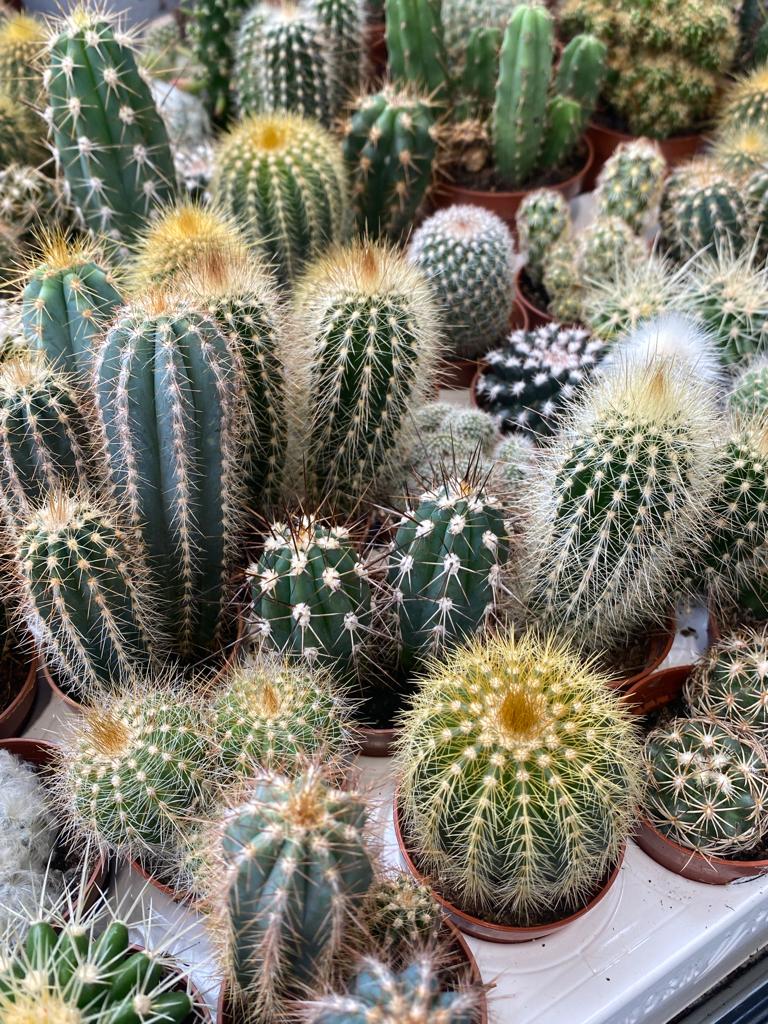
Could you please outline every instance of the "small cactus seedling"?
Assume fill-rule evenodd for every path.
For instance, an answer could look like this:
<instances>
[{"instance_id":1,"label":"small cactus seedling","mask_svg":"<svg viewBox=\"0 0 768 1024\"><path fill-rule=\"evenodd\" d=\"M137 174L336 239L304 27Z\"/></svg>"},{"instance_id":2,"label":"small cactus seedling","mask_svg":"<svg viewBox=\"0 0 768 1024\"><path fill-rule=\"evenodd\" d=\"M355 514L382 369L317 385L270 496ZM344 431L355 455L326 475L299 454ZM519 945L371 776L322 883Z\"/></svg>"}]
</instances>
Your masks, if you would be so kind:
<instances>
[{"instance_id":1,"label":"small cactus seedling","mask_svg":"<svg viewBox=\"0 0 768 1024\"><path fill-rule=\"evenodd\" d=\"M763 742L768 738L768 636L765 630L746 629L722 639L696 667L685 686L685 698L694 715L710 717L753 731Z\"/></svg>"},{"instance_id":2,"label":"small cactus seedling","mask_svg":"<svg viewBox=\"0 0 768 1024\"><path fill-rule=\"evenodd\" d=\"M764 357L751 361L736 379L729 397L729 404L732 411L738 415L748 417L768 415L768 358Z\"/></svg>"},{"instance_id":3,"label":"small cactus seedling","mask_svg":"<svg viewBox=\"0 0 768 1024\"><path fill-rule=\"evenodd\" d=\"M642 231L653 215L662 192L667 165L658 145L646 139L639 139L620 144L603 167L598 178L596 196L598 217L616 216L623 220L637 233Z\"/></svg>"},{"instance_id":4,"label":"small cactus seedling","mask_svg":"<svg viewBox=\"0 0 768 1024\"><path fill-rule=\"evenodd\" d=\"M520 246L526 256L525 270L533 285L541 285L547 254L552 247L566 236L571 226L571 221L568 203L559 192L553 189L540 189L529 193L522 202L516 214L516 227Z\"/></svg>"},{"instance_id":5,"label":"small cactus seedling","mask_svg":"<svg viewBox=\"0 0 768 1024\"><path fill-rule=\"evenodd\" d=\"M366 935L379 947L400 957L406 956L409 951L427 948L432 946L443 921L442 912L428 885L416 881L409 874L400 873L381 879L374 883L368 892L362 915Z\"/></svg>"}]
</instances>

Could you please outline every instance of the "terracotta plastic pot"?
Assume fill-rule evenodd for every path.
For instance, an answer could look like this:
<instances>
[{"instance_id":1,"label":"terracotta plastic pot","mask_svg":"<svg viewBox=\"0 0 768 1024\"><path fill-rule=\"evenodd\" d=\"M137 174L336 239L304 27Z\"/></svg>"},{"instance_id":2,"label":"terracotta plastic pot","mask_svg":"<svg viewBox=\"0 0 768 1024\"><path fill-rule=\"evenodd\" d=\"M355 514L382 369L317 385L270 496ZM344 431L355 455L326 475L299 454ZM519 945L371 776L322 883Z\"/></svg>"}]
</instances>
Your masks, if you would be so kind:
<instances>
[{"instance_id":1,"label":"terracotta plastic pot","mask_svg":"<svg viewBox=\"0 0 768 1024\"><path fill-rule=\"evenodd\" d=\"M526 290L524 278L524 266L517 269L515 282L517 302L520 304L527 318L529 327L531 329L553 322L553 317L545 310L536 305L533 299Z\"/></svg>"},{"instance_id":2,"label":"terracotta plastic pot","mask_svg":"<svg viewBox=\"0 0 768 1024\"><path fill-rule=\"evenodd\" d=\"M514 233L516 212L527 195L534 191L535 187L512 191L485 191L460 186L444 181L437 186L434 195L434 207L439 209L457 204L468 204L482 207L499 216ZM586 152L583 163L579 170L563 182L549 186L567 199L572 199L583 191L583 183L589 172L593 161L593 148L589 137L585 136L584 140Z\"/></svg>"},{"instance_id":3,"label":"terracotta plastic pot","mask_svg":"<svg viewBox=\"0 0 768 1024\"><path fill-rule=\"evenodd\" d=\"M587 127L586 136L591 143L594 153L593 163L584 185L585 191L593 190L599 172L607 160L620 144L634 140L634 136L616 130L592 121ZM704 145L704 137L699 133L693 133L662 140L658 140L658 144L669 166L674 167L694 156Z\"/></svg>"},{"instance_id":4,"label":"terracotta plastic pot","mask_svg":"<svg viewBox=\"0 0 768 1024\"><path fill-rule=\"evenodd\" d=\"M382 758L391 756L395 740L400 732L399 728L380 728L358 727L359 741L360 746L358 752L362 756Z\"/></svg>"},{"instance_id":5,"label":"terracotta plastic pot","mask_svg":"<svg viewBox=\"0 0 768 1024\"><path fill-rule=\"evenodd\" d=\"M191 891L183 890L178 890L160 881L152 875L151 871L144 867L140 862L133 859L129 859L130 866L140 877L157 891L164 895L172 902L179 904L191 905L195 900L195 896Z\"/></svg>"},{"instance_id":6,"label":"terracotta plastic pot","mask_svg":"<svg viewBox=\"0 0 768 1024\"><path fill-rule=\"evenodd\" d=\"M366 30L366 41L370 68L373 78L379 78L386 73L388 58L386 39L386 28L385 21L370 24Z\"/></svg>"},{"instance_id":7,"label":"terracotta plastic pot","mask_svg":"<svg viewBox=\"0 0 768 1024\"><path fill-rule=\"evenodd\" d=\"M664 626L648 635L648 647L645 663L643 667L629 676L617 677L610 682L611 687L627 691L642 682L656 672L668 655L674 643L676 632L676 622L675 617L671 616Z\"/></svg>"},{"instance_id":8,"label":"terracotta plastic pot","mask_svg":"<svg viewBox=\"0 0 768 1024\"><path fill-rule=\"evenodd\" d=\"M38 687L38 678L37 674L39 665L38 658L34 656L24 670L24 676L22 684L18 692L11 702L0 714L0 739L17 736L22 730L32 711L37 693Z\"/></svg>"},{"instance_id":9,"label":"terracotta plastic pot","mask_svg":"<svg viewBox=\"0 0 768 1024\"><path fill-rule=\"evenodd\" d=\"M440 905L450 921L465 933L475 938L499 944L513 944L531 941L552 934L584 916L601 902L613 885L618 877L625 854L625 847L621 852L619 860L601 884L599 889L584 907L564 918L546 924L523 927L505 926L488 922L468 914L452 904L431 887L429 879L421 873L413 861L402 833L398 803L398 796L396 791L394 802L394 829L402 860L410 874L422 884L429 886L435 899Z\"/></svg>"},{"instance_id":10,"label":"terracotta plastic pot","mask_svg":"<svg viewBox=\"0 0 768 1024\"><path fill-rule=\"evenodd\" d=\"M516 278L516 295L510 320L510 330L528 330L530 327L528 312L517 290L517 275Z\"/></svg>"}]
</instances>

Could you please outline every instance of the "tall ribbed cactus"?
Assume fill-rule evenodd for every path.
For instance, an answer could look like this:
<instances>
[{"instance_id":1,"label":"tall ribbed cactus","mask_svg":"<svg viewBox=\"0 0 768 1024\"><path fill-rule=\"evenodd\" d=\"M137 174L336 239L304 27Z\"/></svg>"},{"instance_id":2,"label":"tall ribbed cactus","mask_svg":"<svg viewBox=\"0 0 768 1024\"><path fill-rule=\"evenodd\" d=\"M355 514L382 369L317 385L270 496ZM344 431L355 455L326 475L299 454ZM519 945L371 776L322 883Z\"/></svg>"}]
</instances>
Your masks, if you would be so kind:
<instances>
[{"instance_id":1,"label":"tall ribbed cactus","mask_svg":"<svg viewBox=\"0 0 768 1024\"><path fill-rule=\"evenodd\" d=\"M718 719L754 732L764 743L768 735L768 637L766 630L743 629L720 640L704 659L698 663L686 682L684 693L686 702L694 714Z\"/></svg>"},{"instance_id":2,"label":"tall ribbed cactus","mask_svg":"<svg viewBox=\"0 0 768 1024\"><path fill-rule=\"evenodd\" d=\"M162 585L170 621L171 640L177 653L186 658L214 648L223 640L229 614L237 552L237 531L243 512L245 422L242 365L217 326L178 300L153 294L124 307L100 343L94 366L95 395L110 460L113 495L124 505L147 564Z\"/></svg>"},{"instance_id":3,"label":"tall ribbed cactus","mask_svg":"<svg viewBox=\"0 0 768 1024\"><path fill-rule=\"evenodd\" d=\"M330 62L333 69L331 80L331 98L332 108L337 114L345 107L352 97L359 94L362 88L367 67L367 59L362 41L365 32L366 12L365 0L311 0L314 11L325 32L330 48Z\"/></svg>"},{"instance_id":4,"label":"tall ribbed cactus","mask_svg":"<svg viewBox=\"0 0 768 1024\"><path fill-rule=\"evenodd\" d=\"M231 93L231 79L234 60L234 38L241 18L253 0L191 0L189 7L189 29L196 57L206 72L206 95L208 110L215 122L220 125L226 124L232 114L233 100Z\"/></svg>"},{"instance_id":5,"label":"tall ribbed cactus","mask_svg":"<svg viewBox=\"0 0 768 1024\"><path fill-rule=\"evenodd\" d=\"M386 0L386 34L390 76L396 85L415 89L432 97L439 103L447 102L450 96L452 84L449 75L439 0Z\"/></svg>"},{"instance_id":6,"label":"tall ribbed cactus","mask_svg":"<svg viewBox=\"0 0 768 1024\"><path fill-rule=\"evenodd\" d=\"M66 180L69 195L85 226L97 235L103 235L130 243L158 203L170 201L176 192L176 176L166 129L155 107L148 86L139 73L131 43L119 24L97 7L78 5L66 16L55 23L49 47L49 61L46 77L48 104L47 114L57 163Z\"/></svg>"}]
</instances>

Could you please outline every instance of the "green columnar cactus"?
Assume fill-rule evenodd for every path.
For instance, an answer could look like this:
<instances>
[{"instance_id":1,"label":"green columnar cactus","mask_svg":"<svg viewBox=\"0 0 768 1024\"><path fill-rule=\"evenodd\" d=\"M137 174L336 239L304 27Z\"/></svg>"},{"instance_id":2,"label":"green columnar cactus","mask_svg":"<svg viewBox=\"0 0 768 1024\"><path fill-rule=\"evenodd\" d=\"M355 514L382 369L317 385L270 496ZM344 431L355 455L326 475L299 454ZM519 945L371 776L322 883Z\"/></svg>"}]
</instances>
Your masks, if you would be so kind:
<instances>
[{"instance_id":1,"label":"green columnar cactus","mask_svg":"<svg viewBox=\"0 0 768 1024\"><path fill-rule=\"evenodd\" d=\"M414 411L430 392L435 377L438 348L438 316L428 282L401 254L385 245L362 241L333 252L315 265L294 295L294 336L311 351L306 396L309 406L305 416L303 442L309 486L320 495L331 495L337 503L354 503L367 492L376 490L397 456Z\"/></svg>"},{"instance_id":2,"label":"green columnar cactus","mask_svg":"<svg viewBox=\"0 0 768 1024\"><path fill-rule=\"evenodd\" d=\"M333 790L314 765L293 780L267 776L255 784L246 803L227 812L215 829L215 861L209 885L214 929L227 937L227 965L235 998L261 1020L276 1020L287 999L302 996L326 979L351 921L356 917L373 877L371 858L365 842L366 807L356 792Z\"/></svg>"},{"instance_id":3,"label":"green columnar cactus","mask_svg":"<svg viewBox=\"0 0 768 1024\"><path fill-rule=\"evenodd\" d=\"M319 126L294 114L252 116L236 126L220 143L211 189L213 197L240 223L248 239L274 266L276 275L282 284L290 284L307 264L332 244L343 241L347 228L347 203L345 171L337 144L331 135Z\"/></svg>"},{"instance_id":4,"label":"green columnar cactus","mask_svg":"<svg viewBox=\"0 0 768 1024\"><path fill-rule=\"evenodd\" d=\"M49 105L47 112L56 161L66 181L68 196L85 226L96 235L106 235L124 243L132 241L158 203L172 201L176 190L175 171L166 129L153 103L149 88L138 70L134 52L119 24L98 8L79 5L54 24L54 34L50 42L46 84Z\"/></svg>"},{"instance_id":5,"label":"green columnar cactus","mask_svg":"<svg viewBox=\"0 0 768 1024\"><path fill-rule=\"evenodd\" d=\"M585 320L596 336L608 342L612 342L634 331L643 323L681 305L680 296L685 289L687 280L685 271L661 254L653 252L648 258L623 264L608 279L596 281L590 285L584 298L583 307Z\"/></svg>"},{"instance_id":6,"label":"green columnar cactus","mask_svg":"<svg viewBox=\"0 0 768 1024\"><path fill-rule=\"evenodd\" d=\"M639 750L632 718L620 698L606 687L604 677L562 643L529 632L516 639L510 631L475 641L429 668L405 717L398 755L400 806L405 833L424 871L431 875L440 893L466 912L500 923L528 925L547 919L555 907L566 913L580 908L618 860L634 821L634 803L639 791Z\"/></svg>"},{"instance_id":7,"label":"green columnar cactus","mask_svg":"<svg viewBox=\"0 0 768 1024\"><path fill-rule=\"evenodd\" d=\"M149 662L157 631L156 610L127 536L109 513L90 503L56 491L20 525L16 547L22 611L27 627L52 667L59 671L75 694L89 701L100 688L117 689L138 669Z\"/></svg>"},{"instance_id":8,"label":"green columnar cactus","mask_svg":"<svg viewBox=\"0 0 768 1024\"><path fill-rule=\"evenodd\" d=\"M409 874L400 873L381 879L373 884L367 895L363 911L364 930L376 946L401 957L410 950L427 948L433 944L443 920L441 910L428 885L417 882Z\"/></svg>"},{"instance_id":9,"label":"green columnar cactus","mask_svg":"<svg viewBox=\"0 0 768 1024\"><path fill-rule=\"evenodd\" d=\"M75 375L84 380L90 376L93 364L93 345L123 300L117 288L115 278L97 247L86 241L70 239L56 232L45 236L39 261L31 265L23 293L23 308L22 317L25 336L30 344L40 350L56 368Z\"/></svg>"},{"instance_id":10,"label":"green columnar cactus","mask_svg":"<svg viewBox=\"0 0 768 1024\"><path fill-rule=\"evenodd\" d=\"M245 11L251 6L252 0L192 0L189 6L189 30L196 57L206 72L206 95L209 113L218 126L226 124L232 114L233 103L230 87L234 58L234 41L238 26Z\"/></svg>"},{"instance_id":11,"label":"green columnar cactus","mask_svg":"<svg viewBox=\"0 0 768 1024\"><path fill-rule=\"evenodd\" d=\"M525 270L533 285L541 285L547 255L552 247L566 236L572 226L568 204L561 194L552 189L540 189L529 193L519 207L516 216L517 234L520 246L526 255Z\"/></svg>"},{"instance_id":12,"label":"green columnar cactus","mask_svg":"<svg viewBox=\"0 0 768 1024\"><path fill-rule=\"evenodd\" d=\"M0 93L35 106L39 105L43 89L43 74L41 64L46 42L45 27L38 19L22 13L5 15L0 25Z\"/></svg>"},{"instance_id":13,"label":"green columnar cactus","mask_svg":"<svg viewBox=\"0 0 768 1024\"><path fill-rule=\"evenodd\" d=\"M735 414L750 417L755 416L762 417L768 415L768 358L762 357L751 362L736 379L729 397L729 406Z\"/></svg>"},{"instance_id":14,"label":"green columnar cactus","mask_svg":"<svg viewBox=\"0 0 768 1024\"><path fill-rule=\"evenodd\" d=\"M511 333L503 347L489 351L484 358L485 366L476 384L476 397L479 405L495 416L501 430L522 430L536 434L553 432L564 407L590 380L605 351L603 343L593 340L587 330L578 327L568 328L552 322L532 331L518 330Z\"/></svg>"},{"instance_id":15,"label":"green columnar cactus","mask_svg":"<svg viewBox=\"0 0 768 1024\"><path fill-rule=\"evenodd\" d=\"M736 732L724 723L705 718L678 719L653 730L647 737L643 754L647 783L644 792L644 810L653 826L671 840L709 856L731 856L747 852L757 846L768 828L768 765L765 754L757 741L744 731Z\"/></svg>"},{"instance_id":16,"label":"green columnar cactus","mask_svg":"<svg viewBox=\"0 0 768 1024\"><path fill-rule=\"evenodd\" d=\"M709 385L700 381L690 367L671 359L655 358L619 363L574 405L560 432L544 456L541 484L526 518L533 570L528 602L536 616L561 630L570 630L596 648L624 639L633 628L667 612L659 597L670 593L686 546L699 533L715 483L711 465L715 456L714 425L719 420Z\"/></svg>"},{"instance_id":17,"label":"green columnar cactus","mask_svg":"<svg viewBox=\"0 0 768 1024\"><path fill-rule=\"evenodd\" d=\"M496 83L497 61L503 37L502 30L491 27L479 27L474 29L466 42L466 53L463 72L458 82L460 100L453 113L453 120L458 123L469 121L475 118L482 120L486 118L491 111L495 97Z\"/></svg>"},{"instance_id":18,"label":"green columnar cactus","mask_svg":"<svg viewBox=\"0 0 768 1024\"><path fill-rule=\"evenodd\" d=\"M407 510L397 529L389 562L388 575L398 619L398 639L401 663L408 669L432 656L438 656L477 631L495 611L501 587L501 574L508 555L508 542L503 513L497 500L480 485L470 480L449 478L434 490L425 492L414 507Z\"/></svg>"},{"instance_id":19,"label":"green columnar cactus","mask_svg":"<svg viewBox=\"0 0 768 1024\"><path fill-rule=\"evenodd\" d=\"M724 98L719 117L722 126L745 124L768 129L768 64L763 64L732 84Z\"/></svg>"},{"instance_id":20,"label":"green columnar cactus","mask_svg":"<svg viewBox=\"0 0 768 1024\"><path fill-rule=\"evenodd\" d=\"M325 525L311 517L302 517L298 522L273 524L264 544L263 556L247 570L251 580L253 612L258 629L268 647L290 657L298 657L330 667L346 679L353 673L362 648L371 631L371 588L366 567L354 547L347 528Z\"/></svg>"},{"instance_id":21,"label":"green columnar cactus","mask_svg":"<svg viewBox=\"0 0 768 1024\"><path fill-rule=\"evenodd\" d=\"M349 748L352 731L349 711L337 695L331 674L321 667L263 658L252 657L228 673L212 703L212 732L224 768L244 782L262 769L292 776L300 772L302 764L316 754L326 761L339 757Z\"/></svg>"},{"instance_id":22,"label":"green columnar cactus","mask_svg":"<svg viewBox=\"0 0 768 1024\"><path fill-rule=\"evenodd\" d=\"M365 30L365 6L363 0L313 0L314 11L330 42L330 61L333 72L331 76L331 108L338 114L349 102L351 98L361 93L367 68L367 61L362 42Z\"/></svg>"},{"instance_id":23,"label":"green columnar cactus","mask_svg":"<svg viewBox=\"0 0 768 1024\"><path fill-rule=\"evenodd\" d=\"M6 94L0 91L0 169L14 163L26 165L37 165L45 159L47 154L44 147L45 127L38 115L20 99Z\"/></svg>"},{"instance_id":24,"label":"green columnar cactus","mask_svg":"<svg viewBox=\"0 0 768 1024\"><path fill-rule=\"evenodd\" d=\"M391 80L400 88L413 89L432 97L438 104L446 104L450 99L453 85L448 70L448 62L443 33L440 0L386 0L386 38Z\"/></svg>"},{"instance_id":25,"label":"green columnar cactus","mask_svg":"<svg viewBox=\"0 0 768 1024\"><path fill-rule=\"evenodd\" d=\"M495 33L500 42L504 30L515 8L518 4L518 0L441 0L441 18L450 71L456 79L463 74L466 61L469 57L467 43L478 29L489 29Z\"/></svg>"},{"instance_id":26,"label":"green columnar cactus","mask_svg":"<svg viewBox=\"0 0 768 1024\"><path fill-rule=\"evenodd\" d=\"M95 396L110 462L111 484L115 498L123 504L145 561L162 584L174 652L186 659L219 647L227 632L237 558L237 535L244 511L243 445L248 442L242 365L237 352L229 347L220 329L176 298L153 294L124 307L99 344L94 367Z\"/></svg>"},{"instance_id":27,"label":"green columnar cactus","mask_svg":"<svg viewBox=\"0 0 768 1024\"><path fill-rule=\"evenodd\" d=\"M434 288L443 314L443 326L454 354L469 358L478 356L506 333L514 299L514 243L509 229L499 217L478 207L467 205L454 205L432 215L414 234L408 250L409 259L422 270Z\"/></svg>"},{"instance_id":28,"label":"green columnar cactus","mask_svg":"<svg viewBox=\"0 0 768 1024\"><path fill-rule=\"evenodd\" d=\"M65 218L65 211L57 183L35 168L18 164L11 164L0 171L0 219L5 222L14 226L19 232L28 237L33 229L38 229L42 225L51 225Z\"/></svg>"},{"instance_id":29,"label":"green columnar cactus","mask_svg":"<svg viewBox=\"0 0 768 1024\"><path fill-rule=\"evenodd\" d=\"M396 240L410 231L427 195L437 154L436 128L434 114L429 99L386 85L380 92L362 98L352 111L345 125L343 151L351 185L352 199L358 231L369 238L388 237Z\"/></svg>"},{"instance_id":30,"label":"green columnar cactus","mask_svg":"<svg viewBox=\"0 0 768 1024\"><path fill-rule=\"evenodd\" d=\"M721 640L697 666L685 684L684 697L694 715L717 719L738 727L743 727L753 732L764 742L768 735L768 637L765 630L744 629Z\"/></svg>"},{"instance_id":31,"label":"green columnar cactus","mask_svg":"<svg viewBox=\"0 0 768 1024\"><path fill-rule=\"evenodd\" d=\"M748 244L750 231L749 216L741 188L721 171L710 158L702 157L680 167L668 177L662 199L660 219L663 238L672 254L680 258L707 250L715 256L720 252L740 253Z\"/></svg>"},{"instance_id":32,"label":"green columnar cactus","mask_svg":"<svg viewBox=\"0 0 768 1024\"><path fill-rule=\"evenodd\" d=\"M657 144L645 139L637 139L620 145L603 166L597 181L597 213L599 217L616 216L622 219L637 233L642 231L652 216L662 192L667 164Z\"/></svg>"}]
</instances>

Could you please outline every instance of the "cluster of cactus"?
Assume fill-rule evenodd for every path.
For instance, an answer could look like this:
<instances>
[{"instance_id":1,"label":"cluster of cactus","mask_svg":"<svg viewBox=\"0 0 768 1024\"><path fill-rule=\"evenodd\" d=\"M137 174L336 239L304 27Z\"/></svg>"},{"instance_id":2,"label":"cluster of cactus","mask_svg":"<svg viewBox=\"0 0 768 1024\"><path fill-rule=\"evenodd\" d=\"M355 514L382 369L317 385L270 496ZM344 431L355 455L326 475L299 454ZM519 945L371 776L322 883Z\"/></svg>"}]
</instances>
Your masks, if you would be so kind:
<instances>
[{"instance_id":1,"label":"cluster of cactus","mask_svg":"<svg viewBox=\"0 0 768 1024\"><path fill-rule=\"evenodd\" d=\"M599 175L596 188L597 217L616 216L623 220L638 234L648 225L662 193L667 166L657 143L641 138L620 144L604 165Z\"/></svg>"},{"instance_id":2,"label":"cluster of cactus","mask_svg":"<svg viewBox=\"0 0 768 1024\"><path fill-rule=\"evenodd\" d=\"M498 430L492 418L481 410L459 408L440 401L426 404L414 414L413 436L405 461L405 468L409 486L424 488L430 485L444 470L455 476L468 474L474 465L481 475L492 457L499 438Z\"/></svg>"},{"instance_id":3,"label":"cluster of cactus","mask_svg":"<svg viewBox=\"0 0 768 1024\"><path fill-rule=\"evenodd\" d=\"M39 105L43 88L42 58L45 50L46 36L44 24L35 17L23 13L5 14L0 25L0 93L35 106Z\"/></svg>"},{"instance_id":4,"label":"cluster of cactus","mask_svg":"<svg viewBox=\"0 0 768 1024\"><path fill-rule=\"evenodd\" d=\"M722 639L696 667L686 683L684 694L686 702L694 715L717 718L736 727L751 730L763 741L768 734L768 637L765 630L745 629Z\"/></svg>"},{"instance_id":5,"label":"cluster of cactus","mask_svg":"<svg viewBox=\"0 0 768 1024\"><path fill-rule=\"evenodd\" d=\"M503 347L491 350L484 357L485 366L477 381L476 394L478 404L496 417L502 432L514 429L547 434L555 429L559 412L590 380L605 351L603 343L592 339L588 331L579 327L565 327L551 322L532 331L518 330L511 333Z\"/></svg>"},{"instance_id":6,"label":"cluster of cactus","mask_svg":"<svg viewBox=\"0 0 768 1024\"><path fill-rule=\"evenodd\" d=\"M644 323L680 306L680 298L687 285L685 272L662 254L653 251L646 259L624 263L607 279L594 281L590 286L583 302L585 320L596 336L608 342L613 342L634 331Z\"/></svg>"},{"instance_id":7,"label":"cluster of cactus","mask_svg":"<svg viewBox=\"0 0 768 1024\"><path fill-rule=\"evenodd\" d=\"M749 363L735 380L728 399L731 410L738 415L747 416L765 416L768 412L768 359L762 357Z\"/></svg>"},{"instance_id":8,"label":"cluster of cactus","mask_svg":"<svg viewBox=\"0 0 768 1024\"><path fill-rule=\"evenodd\" d=\"M570 232L571 224L569 205L560 193L552 189L541 189L530 192L522 201L516 215L516 229L520 246L526 257L525 269L530 282L537 287L542 286L544 269L549 251Z\"/></svg>"},{"instance_id":9,"label":"cluster of cactus","mask_svg":"<svg viewBox=\"0 0 768 1024\"><path fill-rule=\"evenodd\" d=\"M22 100L0 92L0 166L5 167L12 163L16 163L27 166L36 166L44 160L47 154L44 146L45 126L36 113Z\"/></svg>"}]
</instances>

